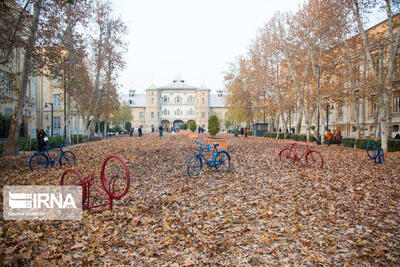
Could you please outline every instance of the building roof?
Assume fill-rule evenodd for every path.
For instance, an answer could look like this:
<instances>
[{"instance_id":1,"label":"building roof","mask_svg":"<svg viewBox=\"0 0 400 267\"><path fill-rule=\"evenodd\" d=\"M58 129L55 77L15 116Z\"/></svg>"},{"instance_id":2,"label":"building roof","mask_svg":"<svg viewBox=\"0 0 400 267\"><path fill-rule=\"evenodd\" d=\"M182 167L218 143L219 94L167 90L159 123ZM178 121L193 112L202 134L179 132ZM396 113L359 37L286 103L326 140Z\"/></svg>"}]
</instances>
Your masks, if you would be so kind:
<instances>
[{"instance_id":1,"label":"building roof","mask_svg":"<svg viewBox=\"0 0 400 267\"><path fill-rule=\"evenodd\" d=\"M219 96L216 94L210 94L210 106L211 108L222 107L226 107L226 100L225 96Z\"/></svg>"},{"instance_id":2,"label":"building roof","mask_svg":"<svg viewBox=\"0 0 400 267\"><path fill-rule=\"evenodd\" d=\"M144 94L135 94L135 96L129 99L133 101L132 105L130 102L130 107L146 107L146 95Z\"/></svg>"},{"instance_id":3,"label":"building roof","mask_svg":"<svg viewBox=\"0 0 400 267\"><path fill-rule=\"evenodd\" d=\"M184 80L180 74L179 73L176 77L175 75L173 82L167 85L159 87L159 89L184 89L195 90L199 88L188 84L186 84Z\"/></svg>"}]
</instances>

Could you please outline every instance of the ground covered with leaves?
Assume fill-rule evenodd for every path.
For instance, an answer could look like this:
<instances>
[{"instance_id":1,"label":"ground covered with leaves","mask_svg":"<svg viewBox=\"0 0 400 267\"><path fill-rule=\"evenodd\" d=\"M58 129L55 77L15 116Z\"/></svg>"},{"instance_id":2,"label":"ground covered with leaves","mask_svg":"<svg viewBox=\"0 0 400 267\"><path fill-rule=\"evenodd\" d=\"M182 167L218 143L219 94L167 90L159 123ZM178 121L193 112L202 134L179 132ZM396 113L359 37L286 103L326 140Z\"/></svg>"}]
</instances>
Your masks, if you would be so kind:
<instances>
[{"instance_id":1,"label":"ground covered with leaves","mask_svg":"<svg viewBox=\"0 0 400 267\"><path fill-rule=\"evenodd\" d=\"M155 135L146 135L141 138L120 137L74 146L70 148L77 156L78 163L75 168L86 178L94 170L98 181L102 162L108 155L115 154L120 156L126 161L132 176L129 193L116 203L113 212L92 213L86 210L81 221L1 221L0 244L2 266L17 263L32 265L55 264L163 265L174 266L235 265L275 265L279 264L298 265L395 265L400 264L400 153L389 153L383 165L375 165L363 150L332 146L312 146L323 154L325 161L324 169L309 169L303 162L292 166L281 166L278 157L279 150L290 141L264 138L221 136L228 138L228 149L232 159L230 173L219 173L212 169L204 168L198 177L187 177L186 171L187 160L199 149L197 145L185 135L167 135L161 138ZM57 167L42 172L29 170L26 156L0 158L0 185L58 185L63 170Z\"/></svg>"}]
</instances>

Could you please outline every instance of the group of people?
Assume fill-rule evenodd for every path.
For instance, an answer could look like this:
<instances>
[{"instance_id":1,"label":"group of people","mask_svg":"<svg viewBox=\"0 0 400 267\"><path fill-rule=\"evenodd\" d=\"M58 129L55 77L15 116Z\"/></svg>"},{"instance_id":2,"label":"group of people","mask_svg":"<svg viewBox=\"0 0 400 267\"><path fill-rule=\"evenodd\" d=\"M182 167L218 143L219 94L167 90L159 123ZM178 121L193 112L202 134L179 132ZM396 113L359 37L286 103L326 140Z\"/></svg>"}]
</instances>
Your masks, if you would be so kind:
<instances>
[{"instance_id":1,"label":"group of people","mask_svg":"<svg viewBox=\"0 0 400 267\"><path fill-rule=\"evenodd\" d=\"M339 146L341 144L342 138L341 132L340 130L332 132L329 128L326 134L327 142L328 146L330 146L330 144L336 141L336 144ZM321 143L316 133L314 135L314 140L319 146Z\"/></svg>"},{"instance_id":2,"label":"group of people","mask_svg":"<svg viewBox=\"0 0 400 267\"><path fill-rule=\"evenodd\" d=\"M141 125L138 130L138 135L140 138L143 134L143 130ZM129 135L132 137L134 133L134 127L131 127L129 130Z\"/></svg>"},{"instance_id":3,"label":"group of people","mask_svg":"<svg viewBox=\"0 0 400 267\"><path fill-rule=\"evenodd\" d=\"M242 136L243 138L243 134L246 138L248 134L248 130L247 127L244 128L242 127L239 132L238 126L237 128L236 126L233 130L234 136L237 137L240 132L241 137Z\"/></svg>"},{"instance_id":4,"label":"group of people","mask_svg":"<svg viewBox=\"0 0 400 267\"><path fill-rule=\"evenodd\" d=\"M199 133L204 133L205 131L205 129L199 126L198 129L198 133L201 134Z\"/></svg>"}]
</instances>

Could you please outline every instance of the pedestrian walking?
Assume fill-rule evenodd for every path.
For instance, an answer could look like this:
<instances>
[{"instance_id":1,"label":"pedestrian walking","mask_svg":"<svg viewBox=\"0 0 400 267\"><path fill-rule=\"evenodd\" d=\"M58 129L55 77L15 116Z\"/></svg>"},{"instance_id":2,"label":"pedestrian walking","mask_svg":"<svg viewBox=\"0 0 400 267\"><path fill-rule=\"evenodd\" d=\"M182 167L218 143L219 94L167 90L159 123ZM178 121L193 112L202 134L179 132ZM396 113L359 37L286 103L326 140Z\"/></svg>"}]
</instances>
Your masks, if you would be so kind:
<instances>
[{"instance_id":1,"label":"pedestrian walking","mask_svg":"<svg viewBox=\"0 0 400 267\"><path fill-rule=\"evenodd\" d=\"M332 139L332 133L330 129L328 129L328 131L326 135L327 135L327 141L329 147Z\"/></svg>"},{"instance_id":2,"label":"pedestrian walking","mask_svg":"<svg viewBox=\"0 0 400 267\"><path fill-rule=\"evenodd\" d=\"M133 128L131 128L133 127L129 128L129 132L131 138L133 134Z\"/></svg>"},{"instance_id":3,"label":"pedestrian walking","mask_svg":"<svg viewBox=\"0 0 400 267\"><path fill-rule=\"evenodd\" d=\"M240 131L241 136L243 137L244 132L244 128L242 127Z\"/></svg>"},{"instance_id":4,"label":"pedestrian walking","mask_svg":"<svg viewBox=\"0 0 400 267\"><path fill-rule=\"evenodd\" d=\"M246 138L247 136L247 127L244 128L244 134Z\"/></svg>"},{"instance_id":5,"label":"pedestrian walking","mask_svg":"<svg viewBox=\"0 0 400 267\"><path fill-rule=\"evenodd\" d=\"M142 126L140 126L138 130L139 137L143 136L142 135Z\"/></svg>"},{"instance_id":6,"label":"pedestrian walking","mask_svg":"<svg viewBox=\"0 0 400 267\"><path fill-rule=\"evenodd\" d=\"M341 143L342 138L341 133L341 132L339 129L336 134L337 145L339 146Z\"/></svg>"},{"instance_id":7,"label":"pedestrian walking","mask_svg":"<svg viewBox=\"0 0 400 267\"><path fill-rule=\"evenodd\" d=\"M152 126L151 130L152 132L153 134L155 130L155 129L153 125Z\"/></svg>"},{"instance_id":8,"label":"pedestrian walking","mask_svg":"<svg viewBox=\"0 0 400 267\"><path fill-rule=\"evenodd\" d=\"M237 137L238 135L238 131L237 127L234 127L233 133L234 131L234 137Z\"/></svg>"},{"instance_id":9,"label":"pedestrian walking","mask_svg":"<svg viewBox=\"0 0 400 267\"><path fill-rule=\"evenodd\" d=\"M163 135L163 128L161 124L159 127L159 136L162 137Z\"/></svg>"},{"instance_id":10,"label":"pedestrian walking","mask_svg":"<svg viewBox=\"0 0 400 267\"><path fill-rule=\"evenodd\" d=\"M43 152L45 150L46 144L48 140L47 136L44 130L42 129L41 129L38 134L37 136L38 146L38 150L39 152Z\"/></svg>"}]
</instances>

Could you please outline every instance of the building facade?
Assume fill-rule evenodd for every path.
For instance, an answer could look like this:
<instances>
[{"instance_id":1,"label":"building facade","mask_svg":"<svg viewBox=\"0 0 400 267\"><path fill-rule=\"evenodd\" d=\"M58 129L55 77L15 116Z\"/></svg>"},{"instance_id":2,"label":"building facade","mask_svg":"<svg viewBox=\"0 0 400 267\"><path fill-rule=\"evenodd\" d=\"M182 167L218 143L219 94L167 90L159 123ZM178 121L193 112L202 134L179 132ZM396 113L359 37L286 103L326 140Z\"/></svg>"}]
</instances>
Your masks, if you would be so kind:
<instances>
[{"instance_id":1,"label":"building facade","mask_svg":"<svg viewBox=\"0 0 400 267\"><path fill-rule=\"evenodd\" d=\"M179 75L174 78L173 82L167 85L159 87L152 85L146 89L144 94L138 94L133 90L129 90L128 102L132 110L133 120L132 124L136 129L142 125L145 132L150 132L153 127L157 130L160 125L165 129L177 129L182 124L188 124L193 121L199 126L207 130L208 126L208 117L216 113L220 121L221 129L224 130L224 123L227 116L227 112L228 108L225 103L225 97L221 91L217 94L212 94L210 89L205 86L196 87L185 83L184 79Z\"/></svg>"}]
</instances>

